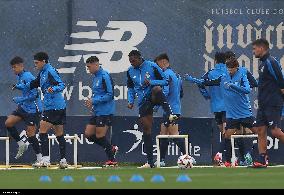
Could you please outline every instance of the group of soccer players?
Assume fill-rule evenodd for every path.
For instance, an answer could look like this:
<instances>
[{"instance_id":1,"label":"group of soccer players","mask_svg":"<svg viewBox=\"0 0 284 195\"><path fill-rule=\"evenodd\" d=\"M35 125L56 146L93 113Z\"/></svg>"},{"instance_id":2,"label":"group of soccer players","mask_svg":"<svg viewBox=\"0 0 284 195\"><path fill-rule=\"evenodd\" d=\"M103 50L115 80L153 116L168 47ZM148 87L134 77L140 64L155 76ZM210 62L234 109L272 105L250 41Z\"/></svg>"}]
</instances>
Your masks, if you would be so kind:
<instances>
[{"instance_id":1,"label":"group of soccer players","mask_svg":"<svg viewBox=\"0 0 284 195\"><path fill-rule=\"evenodd\" d=\"M216 63L215 68L207 73L200 80L189 75L185 75L187 80L198 85L202 94L206 98L211 98L211 110L215 113L215 117L223 137L220 148L214 159L220 165L231 166L231 148L230 137L235 133L251 131L258 134L258 143L259 155L254 158L252 164L253 167L267 167L268 163L267 144L267 129L271 130L272 135L284 143L284 133L280 130L281 122L281 117L283 105L284 89L284 80L280 63L273 57L269 54L269 42L264 39L258 39L252 43L254 56L260 59L259 72L259 81L257 82L246 68L240 67L236 57L231 52L221 53L216 53L215 59ZM253 87L258 87L258 107L256 121L252 114L250 102L248 95ZM249 153L251 146L248 147L242 140L239 147L244 149L241 153L241 159L245 159L246 164L249 166L251 157ZM225 148L225 163L222 162L222 154ZM210 85L209 92L204 87Z\"/></svg>"},{"instance_id":2,"label":"group of soccer players","mask_svg":"<svg viewBox=\"0 0 284 195\"><path fill-rule=\"evenodd\" d=\"M236 133L253 132L258 134L258 141L259 155L253 162L253 167L267 167L267 128L271 129L272 135L284 142L284 134L280 128L281 113L283 105L284 81L279 62L269 54L269 43L264 39L257 39L253 44L254 55L262 61L259 67L259 81L257 82L246 68L240 66L234 53L230 51L225 53L217 52L215 56L216 66L199 79L185 74L185 80L197 84L202 94L206 99L210 99L211 107L222 136L219 150L214 159L220 165L231 166L231 149L230 136ZM23 59L19 57L13 58L10 63L14 72L18 77L17 84L13 86L13 90L17 89L22 91L22 96L12 98L19 107L7 119L5 124L9 133L17 142L19 147L16 158L20 157L28 148L25 142L21 139L14 125L23 119L27 126L26 131L28 139L36 154L37 160L33 165L37 167L45 167L50 166L48 139L48 130L53 129L59 142L60 158L59 167L65 169L68 165L65 157L66 151L63 127L66 121L66 104L62 92L65 86L55 68L50 65L48 55L42 51L34 55L34 63L39 72L37 78L24 69ZM129 54L130 67L127 72L128 102L128 108L133 110L135 98L138 100L139 116L139 126L143 132L143 139L148 161L141 168L154 168L153 147L151 132L153 121L153 111L162 106L164 119L161 125L161 134L170 135L179 135L177 120L181 114L181 100L183 93L181 76L171 69L169 57L165 53L157 56L153 62L144 59L139 51L133 49ZM92 97L85 101L85 106L93 113L85 129L85 135L88 140L102 147L105 151L108 159L106 165L118 165L114 157L119 147L112 145L105 135L112 123L112 117L115 113L114 84L110 74L100 66L99 59L95 56L91 56L86 61L86 66L93 76L92 91ZM247 164L252 163L250 152L252 145L242 140L238 142L240 150L240 159ZM256 119L253 117L249 97L250 90L258 86L258 98L259 106ZM162 139L161 144L161 166L165 166L165 157L169 143L169 139ZM185 153L185 144L181 139L173 139L184 155ZM43 95L43 104L41 100L38 88L39 86ZM40 145L36 136L37 127L39 130ZM225 163L223 163L222 155L225 151ZM205 87L209 85L209 92Z\"/></svg>"}]
</instances>

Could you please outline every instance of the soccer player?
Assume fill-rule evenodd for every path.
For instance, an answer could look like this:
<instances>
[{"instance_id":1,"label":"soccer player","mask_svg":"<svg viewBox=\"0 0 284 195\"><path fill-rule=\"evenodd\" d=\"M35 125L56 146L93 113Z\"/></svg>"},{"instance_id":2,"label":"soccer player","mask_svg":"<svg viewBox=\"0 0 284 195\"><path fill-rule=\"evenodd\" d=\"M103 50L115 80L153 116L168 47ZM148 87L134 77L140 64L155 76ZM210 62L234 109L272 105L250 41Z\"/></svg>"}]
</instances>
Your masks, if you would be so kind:
<instances>
[{"instance_id":1,"label":"soccer player","mask_svg":"<svg viewBox=\"0 0 284 195\"><path fill-rule=\"evenodd\" d=\"M230 139L231 135L237 132L238 129L239 131L241 127L252 129L254 122L254 118L252 115L250 103L247 97L251 90L247 76L241 68L239 68L239 64L236 58L231 58L225 62L228 70L224 75L214 80L199 80L187 75L186 80L200 84L208 86L213 85L220 85L223 90L224 98L224 102L226 110L226 128L224 144L225 144L225 160L226 158L225 167L231 166L231 144Z\"/></svg>"},{"instance_id":2,"label":"soccer player","mask_svg":"<svg viewBox=\"0 0 284 195\"><path fill-rule=\"evenodd\" d=\"M254 161L253 166L256 167L267 167L266 159L267 153L267 129L269 129L274 137L278 138L284 144L284 133L280 130L281 120L281 114L283 106L284 81L280 63L274 57L270 55L269 50L269 43L266 39L261 38L252 43L254 56L260 59L260 64L258 68L259 72L258 101L258 107L256 121L256 131L258 134L258 139L259 157Z\"/></svg>"},{"instance_id":3,"label":"soccer player","mask_svg":"<svg viewBox=\"0 0 284 195\"><path fill-rule=\"evenodd\" d=\"M219 145L219 149L214 158L214 160L218 166L223 166L222 157L222 155L224 151L224 145L223 141L225 132L226 120L225 122L226 116L226 111L223 98L224 99L222 90L220 86L209 86L209 91L207 91L203 85L199 85L199 89L201 93L204 97L206 99L210 99L211 112L213 112L215 116L215 120L221 133L221 141ZM228 71L225 64L226 58L225 59L225 54L221 52L216 52L215 57L215 65L214 69L211 70L201 77L204 79L207 79L212 80L217 79Z\"/></svg>"},{"instance_id":4,"label":"soccer player","mask_svg":"<svg viewBox=\"0 0 284 195\"><path fill-rule=\"evenodd\" d=\"M37 126L39 125L40 117L42 110L42 105L39 93L37 89L30 90L28 89L22 89L22 96L14 97L13 100L18 106L18 107L7 119L5 123L6 127L12 138L16 140L18 144L19 148L18 147L18 152L15 158L17 159L22 156L24 152L28 149L28 146L21 140L18 132L15 126L18 122L23 121L26 125L26 133L28 138L28 142L32 145L34 151L37 157L37 162L41 161L42 155L40 149L38 140L35 135L36 134ZM14 72L17 76L17 84L28 83L36 78L29 72L24 70L24 62L21 57L15 56L10 62L11 65Z\"/></svg>"},{"instance_id":5,"label":"soccer player","mask_svg":"<svg viewBox=\"0 0 284 195\"><path fill-rule=\"evenodd\" d=\"M237 139L236 140L236 145L238 146L239 150L239 155L240 153L239 160L239 165L243 166L243 165L247 166L248 165L252 165L252 160L250 147L251 149L253 144L252 145L253 139L251 138L239 138ZM242 66L239 67L239 68L245 75L246 73L250 86L251 89L258 87L258 83L250 71L246 68ZM240 130L235 134L250 134L254 133L251 131L255 128L250 129L248 128L244 128L241 126ZM228 60L233 57L235 58L236 57L235 53L229 50L225 52L225 56L226 60ZM250 98L248 93L247 96L248 100L250 103ZM250 105L250 110L251 108L251 103Z\"/></svg>"},{"instance_id":6,"label":"soccer player","mask_svg":"<svg viewBox=\"0 0 284 195\"><path fill-rule=\"evenodd\" d=\"M59 168L67 168L68 166L66 159L66 142L64 137L64 133L63 126L66 121L66 104L62 92L64 90L65 86L60 77L57 71L49 62L49 56L44 52L39 52L34 55L34 62L35 66L40 72L36 79L26 84L19 84L15 87L19 89L24 88L34 89L40 87L44 97L43 104L44 102L44 108L42 116L42 120L40 122L40 133L39 135L41 144L41 148L43 157L41 162L36 165L37 166L47 167L50 166L49 150L48 139L48 131L52 128L55 132L58 143L59 141L60 157Z\"/></svg>"},{"instance_id":7,"label":"soccer player","mask_svg":"<svg viewBox=\"0 0 284 195\"><path fill-rule=\"evenodd\" d=\"M174 115L180 117L181 113L181 99L183 95L182 82L180 75L176 73L171 69L168 54L164 53L156 57L155 61L158 65L164 72L165 76L166 77L168 81L168 85L164 86L163 87L163 91ZM164 120L162 124L161 125L161 129L160 134L163 135L179 135L178 126L178 124L174 121L170 121L165 112L163 116ZM160 167L165 166L165 158L168 147L169 141L168 139L161 139L160 146L160 150L161 158ZM185 148L185 144L183 139L175 139L177 138L173 139L174 143L179 147L182 154L186 154Z\"/></svg>"},{"instance_id":8,"label":"soccer player","mask_svg":"<svg viewBox=\"0 0 284 195\"><path fill-rule=\"evenodd\" d=\"M134 104L134 100L136 96L138 97L139 117L139 121L141 126L143 130L143 138L148 162L140 168L154 168L153 155L153 146L151 134L151 130L153 121L153 107L157 105L162 106L166 116L170 121L177 119L177 115L173 115L172 111L162 90L161 86L168 85L168 82L163 72L159 66L153 62L149 61L143 59L140 52L136 50L133 50L128 54L131 65L127 72L128 101L128 108L133 110Z\"/></svg>"},{"instance_id":9,"label":"soccer player","mask_svg":"<svg viewBox=\"0 0 284 195\"><path fill-rule=\"evenodd\" d=\"M86 127L85 131L85 135L89 141L96 143L104 149L109 160L104 164L107 166L112 166L117 165L115 158L115 154L119 148L116 146L112 146L108 140L107 141L106 134L108 129L111 125L113 115L115 111L114 90L113 82L111 77L107 71L103 70L99 63L99 59L95 56L90 56L86 61L86 65L90 72L90 73L94 75L93 79L92 92L93 93L92 98L85 101L85 105L93 112L93 116L90 120L88 125Z\"/></svg>"}]
</instances>

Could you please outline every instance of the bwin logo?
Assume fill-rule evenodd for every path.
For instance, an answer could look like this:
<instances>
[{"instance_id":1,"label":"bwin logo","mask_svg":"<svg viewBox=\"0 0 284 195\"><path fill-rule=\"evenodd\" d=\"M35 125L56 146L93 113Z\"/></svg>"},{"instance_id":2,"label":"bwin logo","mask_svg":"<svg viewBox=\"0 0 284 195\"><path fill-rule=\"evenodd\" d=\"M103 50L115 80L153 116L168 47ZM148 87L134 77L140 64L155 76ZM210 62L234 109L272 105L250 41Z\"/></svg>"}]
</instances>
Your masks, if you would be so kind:
<instances>
[{"instance_id":1,"label":"bwin logo","mask_svg":"<svg viewBox=\"0 0 284 195\"><path fill-rule=\"evenodd\" d=\"M134 144L132 146L126 153L128 153L132 151L137 148L140 143L141 143L143 134L142 132L138 130L138 125L136 124L135 123L134 128L133 130L126 130L122 132L127 133L128 133L132 134L136 136L136 140Z\"/></svg>"},{"instance_id":2,"label":"bwin logo","mask_svg":"<svg viewBox=\"0 0 284 195\"><path fill-rule=\"evenodd\" d=\"M71 38L75 38L77 43L80 39L87 42L69 45L65 45L64 50L73 51L80 51L81 55L75 55L69 56L59 57L58 61L66 63L79 63L83 57L84 63L89 56L95 55L99 58L102 65L104 69L111 73L118 73L127 71L129 64L128 55L131 50L137 50L136 46L142 42L145 38L147 34L147 29L146 25L142 22L138 21L110 21L107 26L107 30L103 32L102 37L97 30L84 32L83 28L97 27L97 21L78 21L76 25L82 27L82 32L71 33ZM69 68L59 68L58 71L60 73L74 73L77 67L71 67ZM117 60L111 60L116 52L121 52L121 58ZM131 37L127 40L123 40L124 35L126 32L131 32Z\"/></svg>"}]
</instances>

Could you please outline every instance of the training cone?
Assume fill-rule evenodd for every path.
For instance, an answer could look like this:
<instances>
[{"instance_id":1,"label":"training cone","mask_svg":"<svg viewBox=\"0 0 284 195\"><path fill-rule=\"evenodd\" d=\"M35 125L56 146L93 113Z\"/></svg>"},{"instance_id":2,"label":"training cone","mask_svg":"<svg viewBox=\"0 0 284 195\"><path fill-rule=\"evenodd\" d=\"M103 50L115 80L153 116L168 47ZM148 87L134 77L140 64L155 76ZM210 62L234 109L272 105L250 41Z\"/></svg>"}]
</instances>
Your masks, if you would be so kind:
<instances>
[{"instance_id":1,"label":"training cone","mask_svg":"<svg viewBox=\"0 0 284 195\"><path fill-rule=\"evenodd\" d=\"M108 182L121 182L121 181L120 177L116 175L113 175L109 177Z\"/></svg>"},{"instance_id":2,"label":"training cone","mask_svg":"<svg viewBox=\"0 0 284 195\"><path fill-rule=\"evenodd\" d=\"M39 180L41 182L51 182L51 178L48 176L41 176Z\"/></svg>"},{"instance_id":3,"label":"training cone","mask_svg":"<svg viewBox=\"0 0 284 195\"><path fill-rule=\"evenodd\" d=\"M73 176L64 176L61 181L66 183L70 183L74 181L72 177Z\"/></svg>"},{"instance_id":4,"label":"training cone","mask_svg":"<svg viewBox=\"0 0 284 195\"><path fill-rule=\"evenodd\" d=\"M130 180L130 182L144 182L144 178L140 175L133 175Z\"/></svg>"},{"instance_id":5,"label":"training cone","mask_svg":"<svg viewBox=\"0 0 284 195\"><path fill-rule=\"evenodd\" d=\"M187 176L189 175L179 175L176 180L178 182L191 182L192 181L190 177Z\"/></svg>"},{"instance_id":6,"label":"training cone","mask_svg":"<svg viewBox=\"0 0 284 195\"><path fill-rule=\"evenodd\" d=\"M165 180L163 176L159 175L154 175L151 180L151 182L158 183L165 182Z\"/></svg>"},{"instance_id":7,"label":"training cone","mask_svg":"<svg viewBox=\"0 0 284 195\"><path fill-rule=\"evenodd\" d=\"M96 178L93 176L88 176L85 178L85 182L90 182L88 183L95 182L96 182Z\"/></svg>"}]
</instances>

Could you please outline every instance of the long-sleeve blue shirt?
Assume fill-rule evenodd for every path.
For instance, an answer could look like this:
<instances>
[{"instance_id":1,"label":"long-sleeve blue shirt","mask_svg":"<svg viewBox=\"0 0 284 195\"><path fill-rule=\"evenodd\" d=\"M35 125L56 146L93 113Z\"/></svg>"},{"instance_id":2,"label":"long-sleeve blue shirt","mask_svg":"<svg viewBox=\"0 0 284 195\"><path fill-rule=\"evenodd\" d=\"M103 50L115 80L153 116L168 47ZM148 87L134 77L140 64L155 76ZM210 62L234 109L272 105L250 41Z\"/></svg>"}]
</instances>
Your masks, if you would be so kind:
<instances>
[{"instance_id":1,"label":"long-sleeve blue shirt","mask_svg":"<svg viewBox=\"0 0 284 195\"><path fill-rule=\"evenodd\" d=\"M176 74L171 68L167 68L164 72L165 76L168 81L169 84L163 87L163 91L167 99L173 113L176 114L181 114L181 98L182 84L182 80L180 76L181 75Z\"/></svg>"},{"instance_id":2,"label":"long-sleeve blue shirt","mask_svg":"<svg viewBox=\"0 0 284 195\"><path fill-rule=\"evenodd\" d=\"M226 108L226 118L235 119L245 118L250 117L252 116L251 107L247 94L249 94L251 90L249 82L247 78L247 74L245 73L244 73L243 69L238 68L237 72L233 75L230 75L228 71L218 79L213 81L207 80L204 81L203 84L208 86L213 85L220 85L223 91L225 108Z\"/></svg>"},{"instance_id":3,"label":"long-sleeve blue shirt","mask_svg":"<svg viewBox=\"0 0 284 195\"><path fill-rule=\"evenodd\" d=\"M22 109L29 113L33 113L42 112L42 103L40 97L39 91L36 89L32 89L25 88L21 89L22 93L22 97L15 97L17 98L17 102ZM24 71L17 75L17 84L25 84L30 82L36 78L28 71Z\"/></svg>"},{"instance_id":4,"label":"long-sleeve blue shirt","mask_svg":"<svg viewBox=\"0 0 284 195\"><path fill-rule=\"evenodd\" d=\"M99 71L95 73L93 78L92 93L93 113L95 116L110 115L114 114L115 110L114 92L114 88L112 79L108 72L107 72L100 67Z\"/></svg>"},{"instance_id":5,"label":"long-sleeve blue shirt","mask_svg":"<svg viewBox=\"0 0 284 195\"><path fill-rule=\"evenodd\" d=\"M128 99L128 103L133 104L136 96L138 97L138 104L139 108L142 105L143 99L149 95L153 86L163 86L168 85L168 82L162 70L156 63L149 61L144 60L142 64L139 67L135 68L132 66L128 69L127 74ZM144 82L146 78L150 81L150 85L145 85Z\"/></svg>"},{"instance_id":6,"label":"long-sleeve blue shirt","mask_svg":"<svg viewBox=\"0 0 284 195\"><path fill-rule=\"evenodd\" d=\"M65 87L65 85L62 81L57 70L53 67L52 67L50 63L46 63L35 80L33 80L29 83L28 83L24 86L20 85L16 87L19 88L24 88L26 87L32 89L36 88L41 87L42 92L44 97L43 104L44 102L44 110L59 110L64 109L66 108L66 104L63 96L62 93ZM48 87L52 87L53 91L52 93L48 92Z\"/></svg>"},{"instance_id":7,"label":"long-sleeve blue shirt","mask_svg":"<svg viewBox=\"0 0 284 195\"><path fill-rule=\"evenodd\" d=\"M209 86L209 92L210 100L211 112L220 112L225 111L224 99L222 90L220 86ZM217 79L228 71L225 64L220 63L215 65L215 68L206 73L202 78L212 80Z\"/></svg>"}]
</instances>

